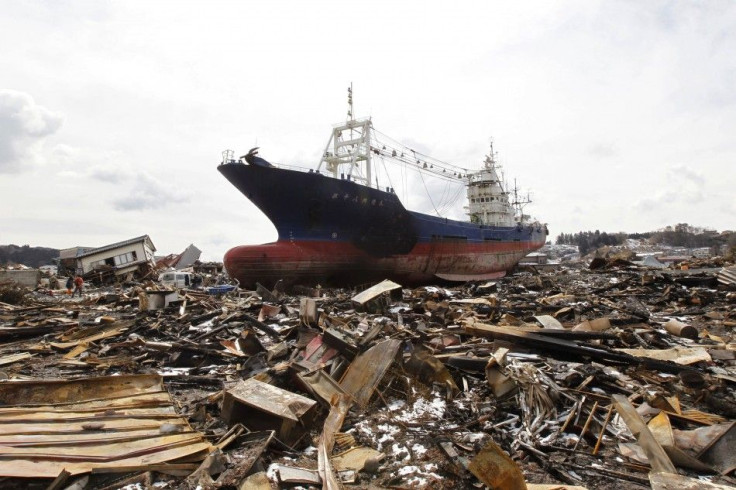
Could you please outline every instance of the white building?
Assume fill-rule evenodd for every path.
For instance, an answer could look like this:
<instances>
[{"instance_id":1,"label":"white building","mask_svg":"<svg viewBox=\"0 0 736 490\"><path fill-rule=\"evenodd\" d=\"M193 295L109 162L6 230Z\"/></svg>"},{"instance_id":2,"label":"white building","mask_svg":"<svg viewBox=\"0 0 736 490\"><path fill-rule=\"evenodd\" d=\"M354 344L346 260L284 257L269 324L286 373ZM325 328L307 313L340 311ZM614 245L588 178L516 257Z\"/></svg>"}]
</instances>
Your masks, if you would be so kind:
<instances>
[{"instance_id":1,"label":"white building","mask_svg":"<svg viewBox=\"0 0 736 490\"><path fill-rule=\"evenodd\" d=\"M154 265L154 253L156 249L148 235L134 238L86 251L76 256L76 265L77 273L86 274L94 270L113 270L116 277L138 270L142 265Z\"/></svg>"}]
</instances>

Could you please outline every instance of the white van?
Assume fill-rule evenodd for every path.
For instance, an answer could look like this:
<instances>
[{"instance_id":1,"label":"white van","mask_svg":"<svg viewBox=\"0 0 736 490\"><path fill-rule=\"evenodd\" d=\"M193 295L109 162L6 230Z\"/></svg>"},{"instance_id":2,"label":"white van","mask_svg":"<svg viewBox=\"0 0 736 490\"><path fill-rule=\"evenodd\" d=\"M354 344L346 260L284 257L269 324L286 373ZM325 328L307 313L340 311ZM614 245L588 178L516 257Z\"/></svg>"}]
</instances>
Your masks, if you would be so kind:
<instances>
[{"instance_id":1,"label":"white van","mask_svg":"<svg viewBox=\"0 0 736 490\"><path fill-rule=\"evenodd\" d=\"M192 286L192 274L187 272L170 271L172 272L163 272L159 277L159 282L163 285L168 287L181 288L187 288Z\"/></svg>"}]
</instances>

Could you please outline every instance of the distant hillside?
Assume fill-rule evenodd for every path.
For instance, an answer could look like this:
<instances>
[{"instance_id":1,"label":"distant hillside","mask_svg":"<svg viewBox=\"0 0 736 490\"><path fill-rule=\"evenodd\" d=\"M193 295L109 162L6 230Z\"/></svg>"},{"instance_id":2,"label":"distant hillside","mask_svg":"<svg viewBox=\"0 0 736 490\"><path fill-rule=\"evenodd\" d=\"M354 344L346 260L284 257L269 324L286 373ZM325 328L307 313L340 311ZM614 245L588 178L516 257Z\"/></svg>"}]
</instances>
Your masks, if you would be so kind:
<instances>
[{"instance_id":1,"label":"distant hillside","mask_svg":"<svg viewBox=\"0 0 736 490\"><path fill-rule=\"evenodd\" d=\"M556 239L556 244L578 245L580 255L585 255L589 251L605 245L621 245L627 238L636 239L646 239L652 244L686 248L719 247L725 246L731 249L736 249L736 232L728 230L722 232L689 225L685 223L681 223L674 226L668 226L660 230L643 233L610 233L595 231L583 231L573 234L561 233Z\"/></svg>"},{"instance_id":2,"label":"distant hillside","mask_svg":"<svg viewBox=\"0 0 736 490\"><path fill-rule=\"evenodd\" d=\"M27 245L20 246L12 245L0 245L0 265L6 265L10 263L17 264L22 264L27 266L36 268L45 265L53 263L53 259L59 257L59 250L45 247L31 247Z\"/></svg>"}]
</instances>

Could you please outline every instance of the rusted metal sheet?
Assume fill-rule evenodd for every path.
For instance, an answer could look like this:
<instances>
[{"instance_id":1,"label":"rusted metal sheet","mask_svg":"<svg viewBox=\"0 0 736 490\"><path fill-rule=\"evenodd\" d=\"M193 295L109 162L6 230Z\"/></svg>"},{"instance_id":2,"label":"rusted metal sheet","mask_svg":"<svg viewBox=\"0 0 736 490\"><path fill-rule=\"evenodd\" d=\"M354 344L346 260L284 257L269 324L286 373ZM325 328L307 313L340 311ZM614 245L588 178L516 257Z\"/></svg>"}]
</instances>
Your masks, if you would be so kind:
<instances>
[{"instance_id":1,"label":"rusted metal sheet","mask_svg":"<svg viewBox=\"0 0 736 490\"><path fill-rule=\"evenodd\" d=\"M704 462L711 465L721 473L725 475L730 473L736 470L736 453L733 451L736 446L736 422L732 422L729 428L724 433L709 444L699 455L699 459Z\"/></svg>"},{"instance_id":2,"label":"rusted metal sheet","mask_svg":"<svg viewBox=\"0 0 736 490\"><path fill-rule=\"evenodd\" d=\"M356 403L361 407L366 406L379 383L394 360L401 344L401 340L389 339L378 344L359 355L351 364L340 383L341 388L352 395Z\"/></svg>"},{"instance_id":3,"label":"rusted metal sheet","mask_svg":"<svg viewBox=\"0 0 736 490\"><path fill-rule=\"evenodd\" d=\"M323 490L339 490L341 486L333 470L330 460L331 455L335 442L335 436L342 426L346 415L352 404L349 395L336 395L331 402L331 409L325 421L323 429L318 442L318 471L323 483Z\"/></svg>"},{"instance_id":4,"label":"rusted metal sheet","mask_svg":"<svg viewBox=\"0 0 736 490\"><path fill-rule=\"evenodd\" d=\"M338 394L344 394L344 390L340 386L330 375L321 370L318 370L311 373L297 374L299 378L304 384L309 391L328 405L334 396Z\"/></svg>"},{"instance_id":5,"label":"rusted metal sheet","mask_svg":"<svg viewBox=\"0 0 736 490\"><path fill-rule=\"evenodd\" d=\"M486 446L480 451L470 463L468 469L482 482L494 489L523 490L527 488L523 474L516 463L494 442L491 439Z\"/></svg>"},{"instance_id":6,"label":"rusted metal sheet","mask_svg":"<svg viewBox=\"0 0 736 490\"><path fill-rule=\"evenodd\" d=\"M310 424L315 414L317 402L308 398L251 378L240 383L235 387L227 391L224 396L222 410L222 417L229 425L240 421L252 429L277 429L279 439L288 444L295 443L303 433L303 427Z\"/></svg>"},{"instance_id":7,"label":"rusted metal sheet","mask_svg":"<svg viewBox=\"0 0 736 490\"><path fill-rule=\"evenodd\" d=\"M192 430L187 421L176 413L169 394L164 390L161 377L155 375L86 378L72 381L24 381L0 384L0 471L0 475L8 477L33 477L54 478L64 470L73 475L100 469L148 465L166 462L185 457L201 460L212 447L201 434Z\"/></svg>"}]
</instances>

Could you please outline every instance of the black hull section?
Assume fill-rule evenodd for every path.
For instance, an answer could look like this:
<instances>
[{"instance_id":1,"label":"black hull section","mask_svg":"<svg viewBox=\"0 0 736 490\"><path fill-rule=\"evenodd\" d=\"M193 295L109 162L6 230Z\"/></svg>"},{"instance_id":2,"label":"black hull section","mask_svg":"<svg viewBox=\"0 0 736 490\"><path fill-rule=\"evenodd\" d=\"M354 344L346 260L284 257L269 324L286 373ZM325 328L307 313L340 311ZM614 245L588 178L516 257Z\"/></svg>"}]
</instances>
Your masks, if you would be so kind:
<instances>
[{"instance_id":1,"label":"black hull section","mask_svg":"<svg viewBox=\"0 0 736 490\"><path fill-rule=\"evenodd\" d=\"M367 187L351 181L334 179L317 173L309 173L238 163L227 163L219 166L218 170L265 214L276 227L280 241L319 241L328 240L347 241L370 256L379 257L409 253L417 242L417 235L412 216L404 207L395 194Z\"/></svg>"}]
</instances>

